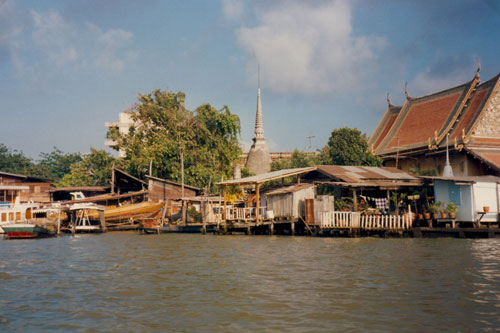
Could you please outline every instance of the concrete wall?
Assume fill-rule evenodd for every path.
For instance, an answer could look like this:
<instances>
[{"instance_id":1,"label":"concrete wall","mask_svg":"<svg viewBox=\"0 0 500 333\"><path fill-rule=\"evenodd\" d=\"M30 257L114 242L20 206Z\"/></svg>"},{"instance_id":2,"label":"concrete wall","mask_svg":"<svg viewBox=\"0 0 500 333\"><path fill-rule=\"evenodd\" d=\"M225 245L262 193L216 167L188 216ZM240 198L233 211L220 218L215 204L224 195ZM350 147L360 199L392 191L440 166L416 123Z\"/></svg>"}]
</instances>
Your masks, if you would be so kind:
<instances>
[{"instance_id":1,"label":"concrete wall","mask_svg":"<svg viewBox=\"0 0 500 333\"><path fill-rule=\"evenodd\" d=\"M479 212L483 211L484 206L490 206L490 212L484 215L481 221L496 221L499 210L498 203L498 199L500 196L500 190L496 183L492 182L479 182L474 184L458 185L452 181L436 180L434 184L434 190L436 201L440 201L444 203L444 208L451 200L458 206L457 217L457 221L465 221L472 222L476 220L480 217Z\"/></svg>"}]
</instances>

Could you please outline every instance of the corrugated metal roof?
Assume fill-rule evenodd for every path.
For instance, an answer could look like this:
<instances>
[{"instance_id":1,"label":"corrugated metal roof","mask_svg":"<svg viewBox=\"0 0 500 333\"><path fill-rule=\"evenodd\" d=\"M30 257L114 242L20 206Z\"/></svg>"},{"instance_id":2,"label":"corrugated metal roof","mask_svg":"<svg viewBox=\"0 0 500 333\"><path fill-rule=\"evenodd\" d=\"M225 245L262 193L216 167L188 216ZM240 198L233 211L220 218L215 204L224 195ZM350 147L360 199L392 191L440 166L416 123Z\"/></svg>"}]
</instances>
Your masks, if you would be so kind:
<instances>
[{"instance_id":1,"label":"corrugated metal roof","mask_svg":"<svg viewBox=\"0 0 500 333\"><path fill-rule=\"evenodd\" d=\"M401 170L391 167L379 167L355 166L321 165L323 166L318 166L318 170L324 174L348 183L365 183L368 181L418 181L419 179Z\"/></svg>"},{"instance_id":2,"label":"corrugated metal roof","mask_svg":"<svg viewBox=\"0 0 500 333\"><path fill-rule=\"evenodd\" d=\"M233 185L254 184L261 183L272 180L277 179L285 178L287 177L310 172L316 170L316 167L306 167L304 168L300 168L279 170L245 178L225 181L217 183L215 185Z\"/></svg>"},{"instance_id":3,"label":"corrugated metal roof","mask_svg":"<svg viewBox=\"0 0 500 333\"><path fill-rule=\"evenodd\" d=\"M305 189L309 188L314 186L314 184L306 183L300 183L302 184L297 184L289 186L282 187L264 194L268 196L272 195L276 195L290 193L296 192Z\"/></svg>"},{"instance_id":4,"label":"corrugated metal roof","mask_svg":"<svg viewBox=\"0 0 500 333\"><path fill-rule=\"evenodd\" d=\"M493 182L500 183L500 177L489 175L485 175L487 176L467 176L459 177L461 176L451 177L427 176L425 176L421 177L421 178L433 180L438 180L449 181L467 183L488 182Z\"/></svg>"}]
</instances>

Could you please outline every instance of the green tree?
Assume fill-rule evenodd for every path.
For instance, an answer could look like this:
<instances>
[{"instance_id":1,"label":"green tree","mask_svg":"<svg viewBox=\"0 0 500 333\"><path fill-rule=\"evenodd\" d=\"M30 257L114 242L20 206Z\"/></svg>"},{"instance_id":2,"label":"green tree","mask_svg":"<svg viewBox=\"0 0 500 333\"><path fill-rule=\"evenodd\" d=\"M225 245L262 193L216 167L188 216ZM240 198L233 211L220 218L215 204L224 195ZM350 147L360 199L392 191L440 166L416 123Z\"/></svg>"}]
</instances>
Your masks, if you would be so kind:
<instances>
[{"instance_id":1,"label":"green tree","mask_svg":"<svg viewBox=\"0 0 500 333\"><path fill-rule=\"evenodd\" d=\"M13 150L3 144L0 143L0 171L18 174L27 174L31 170L33 170L35 166L32 160L24 155L23 153L16 150Z\"/></svg>"},{"instance_id":2,"label":"green tree","mask_svg":"<svg viewBox=\"0 0 500 333\"><path fill-rule=\"evenodd\" d=\"M139 101L131 110L131 116L135 124L125 136L115 130L109 131L107 137L117 142L116 149L123 149L126 153L127 170L136 176L141 177L147 174L151 160L153 164L153 174L158 177L180 181L182 177L182 171L181 160L183 160L185 183L201 187L210 186L223 177L227 179L232 175L232 165L240 159L241 150L238 145L238 136L240 132L240 124L239 117L231 113L228 107L224 106L220 111L207 104L201 105L194 111L187 110L184 106L185 94L180 92L176 93L156 90L149 95L139 95Z\"/></svg>"},{"instance_id":3,"label":"green tree","mask_svg":"<svg viewBox=\"0 0 500 333\"><path fill-rule=\"evenodd\" d=\"M52 153L41 153L40 155L41 159L39 160L38 167L44 168L48 170L50 179L57 181L61 180L65 175L71 173L71 166L74 164L82 161L82 156L78 153L65 153L56 147L54 147Z\"/></svg>"},{"instance_id":4,"label":"green tree","mask_svg":"<svg viewBox=\"0 0 500 333\"><path fill-rule=\"evenodd\" d=\"M341 165L377 166L381 166L382 162L380 159L369 152L366 135L357 129L345 127L339 129L333 130L327 144L322 150L321 157L324 164Z\"/></svg>"},{"instance_id":5,"label":"green tree","mask_svg":"<svg viewBox=\"0 0 500 333\"><path fill-rule=\"evenodd\" d=\"M66 174L58 183L59 186L105 186L110 185L111 179L112 166L115 162L118 163L111 155L103 150L98 150L91 147L91 153L83 156L81 161L73 164L70 167L70 173ZM117 165L118 167L122 165Z\"/></svg>"},{"instance_id":6,"label":"green tree","mask_svg":"<svg viewBox=\"0 0 500 333\"><path fill-rule=\"evenodd\" d=\"M321 160L320 160L319 156L309 154L305 152L295 149L293 152L290 160L282 159L277 160L272 162L271 167L271 171L275 171L285 169L309 167L321 164Z\"/></svg>"}]
</instances>

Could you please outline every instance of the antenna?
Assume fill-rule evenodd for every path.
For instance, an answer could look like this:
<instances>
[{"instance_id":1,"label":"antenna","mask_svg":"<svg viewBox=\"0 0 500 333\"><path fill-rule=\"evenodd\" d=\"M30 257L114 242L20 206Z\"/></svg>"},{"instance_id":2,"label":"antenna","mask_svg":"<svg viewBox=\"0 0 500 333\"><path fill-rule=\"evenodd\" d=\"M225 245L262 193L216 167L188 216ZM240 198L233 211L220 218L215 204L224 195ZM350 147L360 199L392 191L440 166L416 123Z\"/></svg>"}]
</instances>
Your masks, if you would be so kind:
<instances>
[{"instance_id":1,"label":"antenna","mask_svg":"<svg viewBox=\"0 0 500 333\"><path fill-rule=\"evenodd\" d=\"M313 138L314 140L315 136L306 136L306 139L310 140L309 141L309 146L306 148L311 149L312 149L312 140Z\"/></svg>"}]
</instances>

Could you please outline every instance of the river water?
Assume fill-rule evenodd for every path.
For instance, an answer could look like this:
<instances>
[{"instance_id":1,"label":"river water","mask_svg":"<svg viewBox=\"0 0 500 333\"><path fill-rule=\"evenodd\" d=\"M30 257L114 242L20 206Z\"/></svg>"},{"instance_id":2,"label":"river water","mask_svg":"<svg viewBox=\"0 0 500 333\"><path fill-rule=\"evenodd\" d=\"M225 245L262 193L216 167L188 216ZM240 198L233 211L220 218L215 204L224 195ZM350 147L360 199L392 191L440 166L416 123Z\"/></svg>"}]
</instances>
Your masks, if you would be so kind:
<instances>
[{"instance_id":1,"label":"river water","mask_svg":"<svg viewBox=\"0 0 500 333\"><path fill-rule=\"evenodd\" d=\"M98 235L82 235L36 240L0 240L0 331L144 331L222 332L259 331L275 332L364 331L432 331L444 329L458 331L500 329L500 240L429 239L325 238L275 236L228 236L172 234L150 235L123 232Z\"/></svg>"}]
</instances>

